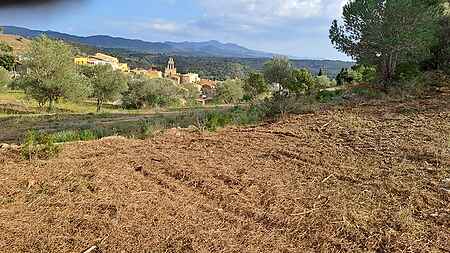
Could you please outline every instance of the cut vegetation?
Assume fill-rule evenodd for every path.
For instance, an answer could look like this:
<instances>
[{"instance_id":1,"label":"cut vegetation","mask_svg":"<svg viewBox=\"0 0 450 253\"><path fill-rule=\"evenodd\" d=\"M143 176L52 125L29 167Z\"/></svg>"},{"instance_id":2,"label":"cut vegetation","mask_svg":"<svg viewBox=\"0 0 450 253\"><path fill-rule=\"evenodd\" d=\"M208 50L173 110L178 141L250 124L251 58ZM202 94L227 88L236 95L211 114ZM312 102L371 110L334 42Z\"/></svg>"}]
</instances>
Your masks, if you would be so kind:
<instances>
[{"instance_id":1,"label":"cut vegetation","mask_svg":"<svg viewBox=\"0 0 450 253\"><path fill-rule=\"evenodd\" d=\"M102 252L259 252L450 252L450 100L447 94L432 98L403 102L382 101L366 103L357 107L343 106L288 118L281 122L248 128L228 128L212 134L174 130L147 140L111 138L98 141L67 144L57 159L24 161L17 150L0 150L0 251L5 252L82 252L94 246Z\"/></svg>"}]
</instances>

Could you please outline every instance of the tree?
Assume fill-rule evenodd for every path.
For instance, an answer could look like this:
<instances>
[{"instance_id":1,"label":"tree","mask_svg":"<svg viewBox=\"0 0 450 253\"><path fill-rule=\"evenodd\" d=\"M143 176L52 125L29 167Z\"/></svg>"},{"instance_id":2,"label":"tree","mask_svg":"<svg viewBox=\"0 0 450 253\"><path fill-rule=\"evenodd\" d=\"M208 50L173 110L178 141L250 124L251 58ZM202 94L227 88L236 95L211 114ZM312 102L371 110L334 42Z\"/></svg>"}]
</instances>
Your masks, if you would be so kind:
<instances>
[{"instance_id":1,"label":"tree","mask_svg":"<svg viewBox=\"0 0 450 253\"><path fill-rule=\"evenodd\" d=\"M61 41L52 40L47 37L43 36L32 41L30 46L24 57L24 64L28 69L21 75L20 86L29 96L38 101L41 106L48 104L49 111L53 110L54 103L63 98L74 101L78 100L87 96L90 91L88 87L86 78L78 73L76 66L73 61L73 57L72 48Z\"/></svg>"},{"instance_id":2,"label":"tree","mask_svg":"<svg viewBox=\"0 0 450 253\"><path fill-rule=\"evenodd\" d=\"M0 67L0 91L6 89L6 87L10 84L11 80L11 76L9 72L5 68L1 67Z\"/></svg>"},{"instance_id":3,"label":"tree","mask_svg":"<svg viewBox=\"0 0 450 253\"><path fill-rule=\"evenodd\" d=\"M13 53L13 48L7 44L0 42L0 67L2 67L8 70L8 71L12 71L14 69L15 65L15 58L12 53Z\"/></svg>"},{"instance_id":4,"label":"tree","mask_svg":"<svg viewBox=\"0 0 450 253\"><path fill-rule=\"evenodd\" d=\"M126 108L133 108L140 109L146 106L156 107L157 106L167 106L174 105L180 103L182 96L182 90L177 86L173 80L161 78L154 79L150 79L144 75L130 75L128 82L129 89L123 93L123 106Z\"/></svg>"},{"instance_id":5,"label":"tree","mask_svg":"<svg viewBox=\"0 0 450 253\"><path fill-rule=\"evenodd\" d=\"M333 45L340 51L345 53L362 64L376 65L385 85L390 84L395 74L397 65L402 62L417 61L425 57L429 48L434 43L439 19L442 13L441 0L353 0L344 5L343 14L344 25L339 25L335 19L330 29L330 38Z\"/></svg>"},{"instance_id":6,"label":"tree","mask_svg":"<svg viewBox=\"0 0 450 253\"><path fill-rule=\"evenodd\" d=\"M279 86L279 91L281 91L283 86L287 85L290 79L293 69L293 68L287 57L275 57L270 61L266 62L264 65L264 76L267 81L272 84L277 84L281 86L280 88Z\"/></svg>"},{"instance_id":7,"label":"tree","mask_svg":"<svg viewBox=\"0 0 450 253\"><path fill-rule=\"evenodd\" d=\"M292 71L290 79L287 86L286 87L289 91L289 92L297 94L304 94L302 93L310 94L313 92L316 87L316 81L314 77L308 70L304 69L296 69Z\"/></svg>"},{"instance_id":8,"label":"tree","mask_svg":"<svg viewBox=\"0 0 450 253\"><path fill-rule=\"evenodd\" d=\"M183 84L183 85L180 90L182 93L182 98L189 104L194 104L201 94L201 86L200 86L197 84L191 83L187 83L189 84Z\"/></svg>"},{"instance_id":9,"label":"tree","mask_svg":"<svg viewBox=\"0 0 450 253\"><path fill-rule=\"evenodd\" d=\"M263 94L268 93L270 92L270 88L267 83L265 79L263 74L254 72L250 73L246 79L245 79L243 88L245 93L250 99L254 99Z\"/></svg>"},{"instance_id":10,"label":"tree","mask_svg":"<svg viewBox=\"0 0 450 253\"><path fill-rule=\"evenodd\" d=\"M336 86L336 82L335 80L331 80L325 75L321 75L323 76L318 76L314 79L316 79L316 87L320 89L328 88Z\"/></svg>"},{"instance_id":11,"label":"tree","mask_svg":"<svg viewBox=\"0 0 450 253\"><path fill-rule=\"evenodd\" d=\"M114 101L120 98L122 93L126 91L128 88L126 77L118 70L114 71L110 65L97 65L93 66L89 66L92 70L85 74L89 79L93 91L92 95L97 101L97 112L100 111L105 101Z\"/></svg>"},{"instance_id":12,"label":"tree","mask_svg":"<svg viewBox=\"0 0 450 253\"><path fill-rule=\"evenodd\" d=\"M216 87L216 95L215 100L220 103L230 104L235 103L237 103L242 100L242 99L244 95L243 82L239 80L230 80L232 79L218 83Z\"/></svg>"}]
</instances>

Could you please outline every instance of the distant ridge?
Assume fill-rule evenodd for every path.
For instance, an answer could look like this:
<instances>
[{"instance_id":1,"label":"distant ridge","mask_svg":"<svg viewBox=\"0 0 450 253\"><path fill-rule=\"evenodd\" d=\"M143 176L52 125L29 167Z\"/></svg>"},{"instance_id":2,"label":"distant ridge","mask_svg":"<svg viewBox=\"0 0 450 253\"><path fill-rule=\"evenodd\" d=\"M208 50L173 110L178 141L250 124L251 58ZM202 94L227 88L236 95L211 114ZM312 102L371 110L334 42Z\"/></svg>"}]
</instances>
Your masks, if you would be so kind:
<instances>
[{"instance_id":1,"label":"distant ridge","mask_svg":"<svg viewBox=\"0 0 450 253\"><path fill-rule=\"evenodd\" d=\"M33 30L21 27L11 26L3 26L5 34L17 35L29 38L33 38L45 34L50 37L60 39L71 42L102 48L125 49L143 53L180 55L185 56L222 57L251 58L269 58L274 56L275 54L254 50L248 49L239 45L230 43L224 43L214 40L202 42L149 42L141 40L120 38L103 35L90 36L86 37L77 36L53 31L45 31Z\"/></svg>"}]
</instances>

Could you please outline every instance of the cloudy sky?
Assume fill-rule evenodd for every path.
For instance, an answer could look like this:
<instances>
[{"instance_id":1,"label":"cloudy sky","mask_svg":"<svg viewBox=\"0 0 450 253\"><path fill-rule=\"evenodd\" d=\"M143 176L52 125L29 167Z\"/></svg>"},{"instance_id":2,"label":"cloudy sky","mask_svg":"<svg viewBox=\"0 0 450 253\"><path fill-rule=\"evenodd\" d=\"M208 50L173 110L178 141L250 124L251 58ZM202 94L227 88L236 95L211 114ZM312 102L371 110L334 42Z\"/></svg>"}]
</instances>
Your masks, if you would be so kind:
<instances>
[{"instance_id":1,"label":"cloudy sky","mask_svg":"<svg viewBox=\"0 0 450 253\"><path fill-rule=\"evenodd\" d=\"M151 41L196 41L215 40L236 43L249 48L304 58L348 59L345 55L340 54L331 45L328 38L328 31L332 20L340 16L345 0L151 0L72 0L23 1L23 4L17 5L17 1L3 1L0 5L0 24L21 26L33 29L46 30L51 30L85 36L98 34L140 39ZM36 2L41 4L32 4Z\"/></svg>"}]
</instances>

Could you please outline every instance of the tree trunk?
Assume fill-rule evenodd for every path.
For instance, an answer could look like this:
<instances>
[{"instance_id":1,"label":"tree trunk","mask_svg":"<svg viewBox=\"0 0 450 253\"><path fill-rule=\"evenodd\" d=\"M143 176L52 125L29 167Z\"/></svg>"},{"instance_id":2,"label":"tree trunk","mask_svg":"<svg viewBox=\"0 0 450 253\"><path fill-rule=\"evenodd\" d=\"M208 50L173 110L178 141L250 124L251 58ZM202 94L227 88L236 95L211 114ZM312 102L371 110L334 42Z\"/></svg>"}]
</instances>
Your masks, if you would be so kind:
<instances>
[{"instance_id":1,"label":"tree trunk","mask_svg":"<svg viewBox=\"0 0 450 253\"><path fill-rule=\"evenodd\" d=\"M97 112L100 112L101 110L102 105L102 101L103 100L99 99L97 101Z\"/></svg>"},{"instance_id":2,"label":"tree trunk","mask_svg":"<svg viewBox=\"0 0 450 253\"><path fill-rule=\"evenodd\" d=\"M53 112L54 108L54 99L52 98L50 98L49 101L48 111L51 112Z\"/></svg>"}]
</instances>

